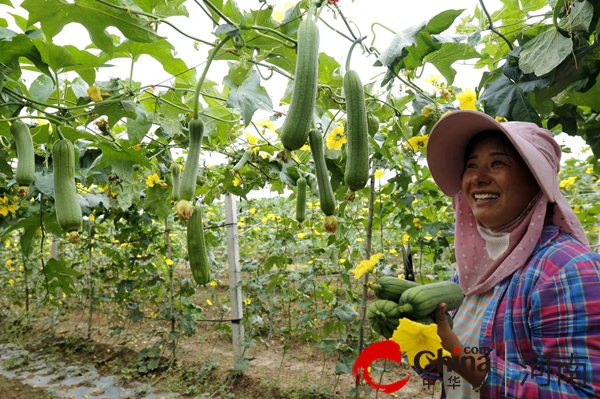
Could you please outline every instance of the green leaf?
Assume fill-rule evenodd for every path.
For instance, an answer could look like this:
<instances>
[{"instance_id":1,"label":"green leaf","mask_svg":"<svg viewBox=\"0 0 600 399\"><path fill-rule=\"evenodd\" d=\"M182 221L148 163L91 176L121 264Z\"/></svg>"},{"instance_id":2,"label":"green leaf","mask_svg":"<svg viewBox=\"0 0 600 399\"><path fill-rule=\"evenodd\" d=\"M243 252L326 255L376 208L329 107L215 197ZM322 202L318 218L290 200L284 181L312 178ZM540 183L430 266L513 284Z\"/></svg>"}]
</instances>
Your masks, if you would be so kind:
<instances>
[{"instance_id":1,"label":"green leaf","mask_svg":"<svg viewBox=\"0 0 600 399\"><path fill-rule=\"evenodd\" d=\"M182 16L189 17L189 14L186 8L183 4L186 0L136 0L136 3L144 12L153 14L161 17Z\"/></svg>"},{"instance_id":2,"label":"green leaf","mask_svg":"<svg viewBox=\"0 0 600 399\"><path fill-rule=\"evenodd\" d=\"M133 101L127 100L122 100L115 102L101 102L94 108L93 112L101 116L105 115L108 119L110 126L114 126L120 119L124 117L131 118L137 118L136 105Z\"/></svg>"},{"instance_id":3,"label":"green leaf","mask_svg":"<svg viewBox=\"0 0 600 399\"><path fill-rule=\"evenodd\" d=\"M50 40L60 32L67 25L71 23L78 23L85 27L89 33L92 41L99 48L111 56L113 49L113 39L106 29L112 26L116 27L128 39L144 43L155 42L161 38L150 26L149 22L133 17L128 13L92 0L75 0L71 3L65 0L25 0L21 6L29 12L29 25L40 22L42 29Z\"/></svg>"},{"instance_id":4,"label":"green leaf","mask_svg":"<svg viewBox=\"0 0 600 399\"><path fill-rule=\"evenodd\" d=\"M20 15L16 14L10 13L14 20L16 25L25 33L28 29L29 25L27 21L27 19Z\"/></svg>"},{"instance_id":5,"label":"green leaf","mask_svg":"<svg viewBox=\"0 0 600 399\"><path fill-rule=\"evenodd\" d=\"M439 50L430 53L424 57L424 62L429 62L437 68L446 80L448 85L452 85L457 72L452 66L455 61L482 57L481 55L469 45L462 43L443 43Z\"/></svg>"},{"instance_id":6,"label":"green leaf","mask_svg":"<svg viewBox=\"0 0 600 399\"><path fill-rule=\"evenodd\" d=\"M54 82L51 78L46 75L41 74L32 83L29 89L29 93L31 98L36 101L44 103L47 101L55 90Z\"/></svg>"},{"instance_id":7,"label":"green leaf","mask_svg":"<svg viewBox=\"0 0 600 399\"><path fill-rule=\"evenodd\" d=\"M0 63L4 63L10 66L14 70L20 73L19 58L24 57L33 63L40 71L49 76L52 76L48 68L48 65L44 62L40 53L30 38L30 37L24 34L18 34L11 39L13 40L0 40Z\"/></svg>"},{"instance_id":8,"label":"green leaf","mask_svg":"<svg viewBox=\"0 0 600 399\"><path fill-rule=\"evenodd\" d=\"M2 27L0 27L0 40L3 40L10 39L18 34L18 33L9 29Z\"/></svg>"},{"instance_id":9,"label":"green leaf","mask_svg":"<svg viewBox=\"0 0 600 399\"><path fill-rule=\"evenodd\" d=\"M146 196L144 202L144 208L147 208L151 210L152 214L156 215L158 218L162 218L166 217L172 213L173 209L169 204L169 198L167 189L160 186L155 186L153 187L147 187L145 191Z\"/></svg>"},{"instance_id":10,"label":"green leaf","mask_svg":"<svg viewBox=\"0 0 600 399\"><path fill-rule=\"evenodd\" d=\"M134 61L138 61L139 57L145 54L150 56L160 63L165 71L177 77L187 84L194 85L196 81L195 73L195 69L189 69L183 60L179 58L175 58L173 54L175 50L174 46L165 39L161 39L153 43L141 43L127 40L117 47L112 58L117 58L126 57L133 58Z\"/></svg>"},{"instance_id":11,"label":"green leaf","mask_svg":"<svg viewBox=\"0 0 600 399\"><path fill-rule=\"evenodd\" d=\"M244 81L241 86L238 86L227 77L224 80L224 84L231 88L230 94L226 102L231 106L240 109L243 117L245 126L249 125L256 110L260 109L271 112L273 111L273 107L271 99L268 93L260 84L260 75L253 69Z\"/></svg>"},{"instance_id":12,"label":"green leaf","mask_svg":"<svg viewBox=\"0 0 600 399\"><path fill-rule=\"evenodd\" d=\"M559 25L560 29L569 32L587 32L594 16L594 6L588 1L583 1L581 2L573 2L571 6L570 13L565 17L560 20Z\"/></svg>"},{"instance_id":13,"label":"green leaf","mask_svg":"<svg viewBox=\"0 0 600 399\"><path fill-rule=\"evenodd\" d=\"M0 0L0 4L3 4L8 6L14 8L14 7L10 1L11 0Z\"/></svg>"},{"instance_id":14,"label":"green leaf","mask_svg":"<svg viewBox=\"0 0 600 399\"><path fill-rule=\"evenodd\" d=\"M334 312L342 322L346 323L350 323L354 321L354 318L359 315L358 314L347 302L343 305L335 308Z\"/></svg>"},{"instance_id":15,"label":"green leaf","mask_svg":"<svg viewBox=\"0 0 600 399\"><path fill-rule=\"evenodd\" d=\"M565 37L555 29L549 29L525 44L522 49L519 55L519 67L525 73L533 73L538 76L544 75L555 69L572 51L572 44L571 39Z\"/></svg>"},{"instance_id":16,"label":"green leaf","mask_svg":"<svg viewBox=\"0 0 600 399\"><path fill-rule=\"evenodd\" d=\"M147 117L144 113L140 112L135 119L131 118L127 118L127 133L129 141L132 147L134 145L140 144L142 140L148 132L152 126L152 122L147 120Z\"/></svg>"},{"instance_id":17,"label":"green leaf","mask_svg":"<svg viewBox=\"0 0 600 399\"><path fill-rule=\"evenodd\" d=\"M319 84L328 85L334 87L341 87L343 84L343 78L340 74L340 64L332 57L328 55L323 52L319 53L318 72L318 80Z\"/></svg>"},{"instance_id":18,"label":"green leaf","mask_svg":"<svg viewBox=\"0 0 600 399\"><path fill-rule=\"evenodd\" d=\"M102 155L95 160L90 169L100 169L109 167L121 180L131 180L134 172L132 168L134 164L138 164L150 168L151 165L148 159L139 150L139 152L132 149L128 141L122 139L117 142L121 148L116 148L111 144L103 142L98 144L97 147L102 151Z\"/></svg>"},{"instance_id":19,"label":"green leaf","mask_svg":"<svg viewBox=\"0 0 600 399\"><path fill-rule=\"evenodd\" d=\"M51 258L46 264L45 270L47 279L52 292L56 292L56 288L61 288L65 294L76 294L75 287L75 283L72 277L79 277L82 275L72 268L68 267L64 259L58 260Z\"/></svg>"},{"instance_id":20,"label":"green leaf","mask_svg":"<svg viewBox=\"0 0 600 399\"><path fill-rule=\"evenodd\" d=\"M498 79L486 85L484 92L480 99L484 104L484 109L485 113L493 117L498 116L504 117L510 121L519 121L532 122L541 126L541 120L536 110L529 101L523 87L524 85L507 78L505 75L501 75Z\"/></svg>"}]
</instances>

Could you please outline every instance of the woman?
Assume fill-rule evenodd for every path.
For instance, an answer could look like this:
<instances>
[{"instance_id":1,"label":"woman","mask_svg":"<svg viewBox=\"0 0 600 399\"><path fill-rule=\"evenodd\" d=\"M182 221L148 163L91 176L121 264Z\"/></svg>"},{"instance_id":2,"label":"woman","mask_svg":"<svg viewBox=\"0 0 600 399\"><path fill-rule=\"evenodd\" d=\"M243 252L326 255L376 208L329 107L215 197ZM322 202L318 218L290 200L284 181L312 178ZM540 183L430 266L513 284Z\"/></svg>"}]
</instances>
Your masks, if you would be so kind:
<instances>
[{"instance_id":1,"label":"woman","mask_svg":"<svg viewBox=\"0 0 600 399\"><path fill-rule=\"evenodd\" d=\"M454 312L454 330L450 329L444 316L445 304L441 304L437 311L438 334L445 349L461 357L471 355L476 359L476 367L465 366L449 372L445 367L443 375L425 374L430 379L444 378L443 398L600 398L600 257L590 251L583 229L560 190L557 176L560 165L561 150L548 131L530 123L518 122L499 123L487 115L473 111L456 111L442 118L431 131L427 147L427 161L434 180L445 194L452 197L456 217L455 240L457 272L453 279L460 285L465 296L462 306ZM472 355L473 348L492 348L488 356Z\"/></svg>"}]
</instances>

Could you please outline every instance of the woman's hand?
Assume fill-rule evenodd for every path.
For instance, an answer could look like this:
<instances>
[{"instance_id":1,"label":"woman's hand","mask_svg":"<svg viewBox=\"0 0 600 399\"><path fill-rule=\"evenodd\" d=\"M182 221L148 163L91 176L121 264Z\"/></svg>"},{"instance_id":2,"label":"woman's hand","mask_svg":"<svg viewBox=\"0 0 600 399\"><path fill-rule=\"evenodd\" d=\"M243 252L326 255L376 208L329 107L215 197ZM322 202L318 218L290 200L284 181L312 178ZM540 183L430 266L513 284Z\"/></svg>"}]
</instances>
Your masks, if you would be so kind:
<instances>
[{"instance_id":1,"label":"woman's hand","mask_svg":"<svg viewBox=\"0 0 600 399\"><path fill-rule=\"evenodd\" d=\"M446 318L446 303L442 303L436 308L435 318L438 329L438 334L442 341L442 347L454 356L467 356L464 351L465 347L450 327ZM480 372L477 364L474 371L468 370L453 370L474 386L478 387L482 386L483 382L486 378L487 372ZM480 362L483 360L476 360L476 362ZM463 364L462 360L459 364Z\"/></svg>"},{"instance_id":2,"label":"woman's hand","mask_svg":"<svg viewBox=\"0 0 600 399\"><path fill-rule=\"evenodd\" d=\"M463 346L462 344L456 335L452 330L449 325L446 318L446 303L442 303L436 308L435 319L436 323L438 327L438 334L442 341L442 347L449 352L453 354L456 354L455 348L458 348L461 353L463 350Z\"/></svg>"}]
</instances>

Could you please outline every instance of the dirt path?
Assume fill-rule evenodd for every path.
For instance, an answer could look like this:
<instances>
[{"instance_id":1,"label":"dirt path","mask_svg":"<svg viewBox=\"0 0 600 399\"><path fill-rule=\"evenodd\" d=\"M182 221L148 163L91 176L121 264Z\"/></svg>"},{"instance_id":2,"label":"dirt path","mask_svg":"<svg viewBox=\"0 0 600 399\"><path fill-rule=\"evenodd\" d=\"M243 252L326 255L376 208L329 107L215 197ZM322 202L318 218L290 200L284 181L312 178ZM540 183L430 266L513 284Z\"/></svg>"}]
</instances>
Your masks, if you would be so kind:
<instances>
[{"instance_id":1,"label":"dirt path","mask_svg":"<svg viewBox=\"0 0 600 399\"><path fill-rule=\"evenodd\" d=\"M0 392L2 399L58 399L41 388L34 388L31 386L23 383L19 380L5 377L0 374Z\"/></svg>"}]
</instances>

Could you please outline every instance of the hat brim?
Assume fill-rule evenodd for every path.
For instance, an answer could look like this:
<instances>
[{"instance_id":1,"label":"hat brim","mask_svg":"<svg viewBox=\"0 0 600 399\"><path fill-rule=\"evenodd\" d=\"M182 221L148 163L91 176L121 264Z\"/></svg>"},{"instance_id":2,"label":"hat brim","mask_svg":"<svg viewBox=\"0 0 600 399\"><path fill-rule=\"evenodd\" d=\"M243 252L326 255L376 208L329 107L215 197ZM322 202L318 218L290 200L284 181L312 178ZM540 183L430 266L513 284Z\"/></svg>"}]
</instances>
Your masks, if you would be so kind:
<instances>
[{"instance_id":1,"label":"hat brim","mask_svg":"<svg viewBox=\"0 0 600 399\"><path fill-rule=\"evenodd\" d=\"M556 173L541 152L531 143L524 138L505 129L502 124L486 114L477 111L465 110L452 112L439 120L431 131L427 144L427 162L433 178L443 193L451 197L462 189L462 176L464 169L464 159L466 148L471 139L483 131L500 131L505 134L519 153L536 179L542 190L548 197L550 202L555 202Z\"/></svg>"}]
</instances>

